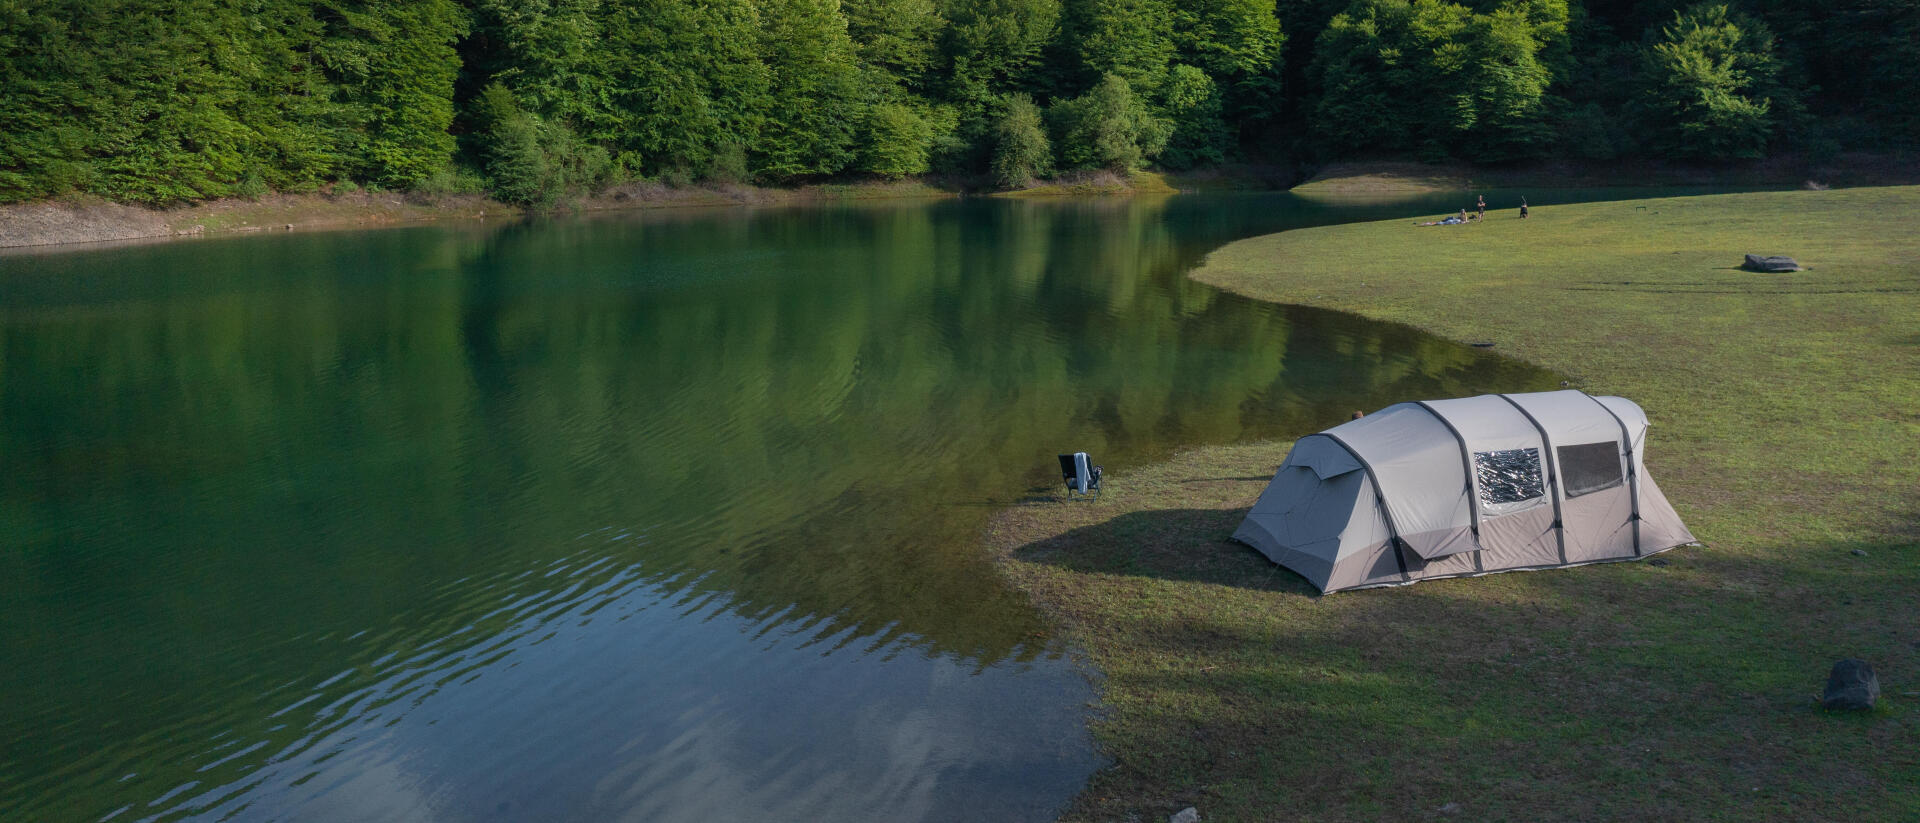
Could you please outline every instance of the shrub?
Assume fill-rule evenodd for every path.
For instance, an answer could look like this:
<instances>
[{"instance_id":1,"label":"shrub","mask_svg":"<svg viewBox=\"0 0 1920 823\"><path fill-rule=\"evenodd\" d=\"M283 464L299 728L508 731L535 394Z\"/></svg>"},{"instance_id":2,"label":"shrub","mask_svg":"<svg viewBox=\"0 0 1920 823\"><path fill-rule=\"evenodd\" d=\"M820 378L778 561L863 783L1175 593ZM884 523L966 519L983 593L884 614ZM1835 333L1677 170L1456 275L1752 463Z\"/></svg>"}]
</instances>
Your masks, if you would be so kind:
<instances>
[{"instance_id":1,"label":"shrub","mask_svg":"<svg viewBox=\"0 0 1920 823\"><path fill-rule=\"evenodd\" d=\"M236 196L250 201L256 201L270 193L268 186L257 171L249 171L236 186L234 192Z\"/></svg>"},{"instance_id":2,"label":"shrub","mask_svg":"<svg viewBox=\"0 0 1920 823\"><path fill-rule=\"evenodd\" d=\"M1018 188L1031 185L1035 177L1050 172L1052 164L1051 148L1043 127L1040 110L1026 94L1015 94L1009 98L1005 111L995 123L993 129L994 147L991 162L991 173L996 183L1006 188Z\"/></svg>"},{"instance_id":3,"label":"shrub","mask_svg":"<svg viewBox=\"0 0 1920 823\"><path fill-rule=\"evenodd\" d=\"M1123 78L1108 73L1092 90L1080 97L1055 103L1050 112L1062 165L1066 168L1105 168L1122 173L1130 173L1165 149L1171 130L1169 124L1151 114Z\"/></svg>"},{"instance_id":4,"label":"shrub","mask_svg":"<svg viewBox=\"0 0 1920 823\"><path fill-rule=\"evenodd\" d=\"M477 107L484 127L483 142L487 170L495 195L503 201L539 207L550 207L565 197L596 190L614 181L619 171L607 149L584 141L563 124L545 122L521 109L510 91L496 83L483 92Z\"/></svg>"},{"instance_id":5,"label":"shrub","mask_svg":"<svg viewBox=\"0 0 1920 823\"><path fill-rule=\"evenodd\" d=\"M933 136L930 124L914 108L895 103L881 103L870 108L866 133L866 144L863 148L860 164L861 170L887 177L897 178L926 172L929 168L929 149Z\"/></svg>"},{"instance_id":6,"label":"shrub","mask_svg":"<svg viewBox=\"0 0 1920 823\"><path fill-rule=\"evenodd\" d=\"M486 181L477 171L463 166L444 165L428 175L415 186L414 190L422 194L436 196L480 194L486 192Z\"/></svg>"},{"instance_id":7,"label":"shrub","mask_svg":"<svg viewBox=\"0 0 1920 823\"><path fill-rule=\"evenodd\" d=\"M749 179L750 172L746 148L744 144L737 142L725 142L717 145L707 160L706 168L700 177L713 182L731 184L744 183Z\"/></svg>"}]
</instances>

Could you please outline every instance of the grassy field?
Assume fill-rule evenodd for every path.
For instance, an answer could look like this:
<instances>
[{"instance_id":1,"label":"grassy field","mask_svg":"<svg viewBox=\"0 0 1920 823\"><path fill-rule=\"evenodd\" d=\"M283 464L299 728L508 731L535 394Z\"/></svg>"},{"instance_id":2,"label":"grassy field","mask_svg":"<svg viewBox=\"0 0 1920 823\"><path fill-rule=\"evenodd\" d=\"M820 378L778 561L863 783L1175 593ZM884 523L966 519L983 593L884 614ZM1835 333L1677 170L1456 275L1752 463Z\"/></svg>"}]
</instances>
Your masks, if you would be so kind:
<instances>
[{"instance_id":1,"label":"grassy field","mask_svg":"<svg viewBox=\"0 0 1920 823\"><path fill-rule=\"evenodd\" d=\"M1104 708L1094 730L1113 758L1064 817L1071 820L1156 820L1191 804L1208 820L1920 820L1920 187L1671 198L1537 209L1527 221L1504 209L1478 225L1424 228L1397 221L1287 232L1219 249L1195 277L1258 298L1343 309L1477 342L1560 371L1579 389L1634 398L1651 416L1647 465L1705 547L1680 548L1647 562L1448 580L1325 596L1228 537L1291 445L1280 441L1196 450L1159 466L1112 477L1099 504L1034 503L1004 512L987 534L1009 575L1061 622L1100 673ZM1826 713L1815 702L1831 662L1854 655L1875 664L1884 693L1871 714ZM1790 254L1812 270L1776 276L1736 270L1744 252Z\"/></svg>"}]
</instances>

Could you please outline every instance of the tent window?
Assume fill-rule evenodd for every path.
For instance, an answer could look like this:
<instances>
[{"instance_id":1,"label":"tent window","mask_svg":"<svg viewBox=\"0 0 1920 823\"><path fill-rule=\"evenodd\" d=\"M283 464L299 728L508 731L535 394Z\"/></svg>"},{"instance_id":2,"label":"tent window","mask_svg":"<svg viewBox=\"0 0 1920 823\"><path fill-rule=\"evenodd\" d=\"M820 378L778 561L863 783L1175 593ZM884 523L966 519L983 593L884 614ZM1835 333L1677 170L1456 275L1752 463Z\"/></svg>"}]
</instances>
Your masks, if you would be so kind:
<instances>
[{"instance_id":1,"label":"tent window","mask_svg":"<svg viewBox=\"0 0 1920 823\"><path fill-rule=\"evenodd\" d=\"M1481 503L1488 505L1495 505L1525 501L1541 497L1544 491L1539 450L1534 448L1517 449L1474 453L1475 474Z\"/></svg>"},{"instance_id":2,"label":"tent window","mask_svg":"<svg viewBox=\"0 0 1920 823\"><path fill-rule=\"evenodd\" d=\"M1557 456L1564 483L1565 496L1571 498L1618 486L1623 482L1621 454L1619 444L1614 441L1557 447Z\"/></svg>"}]
</instances>

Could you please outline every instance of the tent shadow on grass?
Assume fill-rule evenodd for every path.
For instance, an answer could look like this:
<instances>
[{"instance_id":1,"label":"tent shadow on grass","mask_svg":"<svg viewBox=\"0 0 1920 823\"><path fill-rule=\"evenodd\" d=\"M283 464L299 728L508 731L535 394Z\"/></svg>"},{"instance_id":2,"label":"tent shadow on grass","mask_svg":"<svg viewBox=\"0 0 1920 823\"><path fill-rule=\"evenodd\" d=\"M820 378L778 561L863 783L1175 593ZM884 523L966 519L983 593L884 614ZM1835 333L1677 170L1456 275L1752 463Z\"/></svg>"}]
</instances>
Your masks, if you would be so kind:
<instances>
[{"instance_id":1,"label":"tent shadow on grass","mask_svg":"<svg viewBox=\"0 0 1920 823\"><path fill-rule=\"evenodd\" d=\"M1021 546L1013 551L1014 559L1049 565L1080 573L1115 574L1199 582L1262 590L1318 596L1317 589L1302 576L1273 563L1253 548L1233 540L1231 535L1248 512L1246 508L1224 509L1168 509L1131 512Z\"/></svg>"}]
</instances>

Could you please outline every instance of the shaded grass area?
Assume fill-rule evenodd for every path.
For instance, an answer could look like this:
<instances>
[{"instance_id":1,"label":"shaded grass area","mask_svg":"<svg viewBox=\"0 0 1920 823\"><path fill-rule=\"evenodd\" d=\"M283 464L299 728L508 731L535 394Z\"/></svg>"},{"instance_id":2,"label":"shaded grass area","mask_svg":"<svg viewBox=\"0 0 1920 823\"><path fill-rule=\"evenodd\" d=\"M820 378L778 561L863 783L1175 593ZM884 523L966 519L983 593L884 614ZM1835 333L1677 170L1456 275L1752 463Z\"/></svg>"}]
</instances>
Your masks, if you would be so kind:
<instances>
[{"instance_id":1,"label":"shaded grass area","mask_svg":"<svg viewBox=\"0 0 1920 823\"><path fill-rule=\"evenodd\" d=\"M1635 398L1651 415L1648 467L1705 547L1682 548L1646 562L1425 582L1409 587L1315 596L1304 581L1228 538L1291 444L1281 441L1199 449L1147 469L1110 477L1107 498L1095 504L1030 503L1004 512L987 533L1008 574L1061 622L1104 676L1097 735L1114 759L1065 815L1068 820L1154 820L1192 804L1209 820L1355 820L1920 819L1920 237L1920 187L1658 199L1538 209L1526 222L1498 203L1484 224L1427 229L1396 221L1306 230L1241 241L1215 252L1195 277L1255 297L1348 310L1478 342L1564 372L1577 388ZM1815 704L1829 664L1847 655L1871 660L1882 679L1882 704L1871 714L1830 714ZM1811 271L1771 276L1735 270L1744 252L1793 254Z\"/></svg>"}]
</instances>

